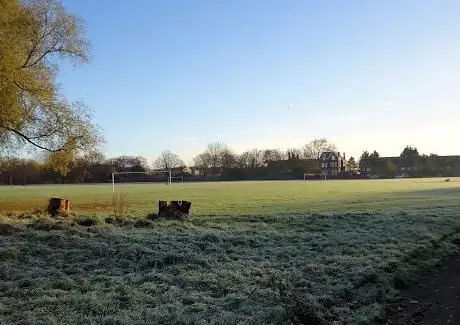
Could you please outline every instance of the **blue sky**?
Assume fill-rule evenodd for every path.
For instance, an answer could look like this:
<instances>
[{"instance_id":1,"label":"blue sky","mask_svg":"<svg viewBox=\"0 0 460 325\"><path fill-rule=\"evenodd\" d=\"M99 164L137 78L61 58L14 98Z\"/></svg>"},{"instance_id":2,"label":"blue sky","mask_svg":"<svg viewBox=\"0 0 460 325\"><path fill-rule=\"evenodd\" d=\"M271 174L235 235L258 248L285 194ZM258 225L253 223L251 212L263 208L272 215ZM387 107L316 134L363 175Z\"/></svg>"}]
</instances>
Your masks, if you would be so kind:
<instances>
[{"instance_id":1,"label":"blue sky","mask_svg":"<svg viewBox=\"0 0 460 325\"><path fill-rule=\"evenodd\" d=\"M115 0L63 0L67 9L83 17L87 24L87 35L92 43L92 63L75 68L66 66L58 77L65 95L74 100L83 99L95 112L95 120L102 128L107 141L107 156L126 154L142 155L152 159L165 148L177 153L188 162L210 142L222 140L238 152L251 148L281 148L298 147L314 138L326 137L336 144L341 152L357 156L364 150L376 149L383 155L398 155L406 144L416 145L423 153L460 154L457 129L460 118L460 2L444 0L368 1L242 0L223 1L213 0L174 0L168 1L138 0L130 2Z\"/></svg>"}]
</instances>

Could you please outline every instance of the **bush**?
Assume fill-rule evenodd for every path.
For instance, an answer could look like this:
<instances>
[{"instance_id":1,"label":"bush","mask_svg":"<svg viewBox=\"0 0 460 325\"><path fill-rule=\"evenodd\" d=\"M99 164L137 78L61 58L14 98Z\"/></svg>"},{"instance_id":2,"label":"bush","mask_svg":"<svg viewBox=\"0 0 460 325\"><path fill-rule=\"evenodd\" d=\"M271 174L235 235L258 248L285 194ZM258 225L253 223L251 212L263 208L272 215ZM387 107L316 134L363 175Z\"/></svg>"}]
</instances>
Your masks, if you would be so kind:
<instances>
[{"instance_id":1,"label":"bush","mask_svg":"<svg viewBox=\"0 0 460 325\"><path fill-rule=\"evenodd\" d=\"M139 219L134 222L134 227L138 228L142 228L149 227L151 226L151 222L149 220L145 219Z\"/></svg>"},{"instance_id":2,"label":"bush","mask_svg":"<svg viewBox=\"0 0 460 325\"><path fill-rule=\"evenodd\" d=\"M98 217L78 217L74 219L76 223L81 226L92 226L97 225L101 223Z\"/></svg>"}]
</instances>

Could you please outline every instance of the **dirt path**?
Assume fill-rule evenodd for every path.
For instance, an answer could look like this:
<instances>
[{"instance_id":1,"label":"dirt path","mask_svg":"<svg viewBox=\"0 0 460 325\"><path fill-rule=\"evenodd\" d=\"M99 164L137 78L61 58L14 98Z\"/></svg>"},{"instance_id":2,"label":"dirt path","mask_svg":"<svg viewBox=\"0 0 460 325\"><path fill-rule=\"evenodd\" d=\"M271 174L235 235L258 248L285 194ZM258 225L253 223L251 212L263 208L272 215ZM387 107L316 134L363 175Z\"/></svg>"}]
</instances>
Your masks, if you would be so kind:
<instances>
[{"instance_id":1,"label":"dirt path","mask_svg":"<svg viewBox=\"0 0 460 325\"><path fill-rule=\"evenodd\" d=\"M456 325L460 324L460 254L446 261L442 267L424 275L418 283L418 284L402 291L403 300L395 309L395 314L390 318L386 324L390 325L410 325L417 324L430 325L449 324Z\"/></svg>"}]
</instances>

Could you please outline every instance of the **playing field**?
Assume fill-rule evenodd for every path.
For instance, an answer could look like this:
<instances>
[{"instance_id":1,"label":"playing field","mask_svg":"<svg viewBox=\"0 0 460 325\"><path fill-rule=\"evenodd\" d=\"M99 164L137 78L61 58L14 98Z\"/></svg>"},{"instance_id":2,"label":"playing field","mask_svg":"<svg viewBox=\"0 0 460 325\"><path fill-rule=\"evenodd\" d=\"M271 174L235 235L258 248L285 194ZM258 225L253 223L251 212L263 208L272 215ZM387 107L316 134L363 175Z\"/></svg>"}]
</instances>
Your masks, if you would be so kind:
<instances>
[{"instance_id":1,"label":"playing field","mask_svg":"<svg viewBox=\"0 0 460 325\"><path fill-rule=\"evenodd\" d=\"M167 185L163 184L116 184L116 197L122 196L127 214L141 216L156 211L158 200L187 200L192 202L193 215L199 216L246 215L274 215L294 213L372 211L384 209L403 208L448 204L456 201L460 192L460 180L453 179L449 182L438 178L432 179L367 180L359 181L290 181L256 182L188 183ZM113 210L113 196L111 183L100 185L60 185L0 187L0 211L22 211L45 208L49 197L60 197L70 199L73 212L88 214L110 214Z\"/></svg>"},{"instance_id":2,"label":"playing field","mask_svg":"<svg viewBox=\"0 0 460 325\"><path fill-rule=\"evenodd\" d=\"M125 195L129 212L114 225L105 220L113 212L111 185L92 185L0 187L0 324L104 324L108 325L191 324L320 324L382 325L387 306L396 298L399 290L410 284L421 270L439 263L443 257L460 249L460 181L439 179L407 180L248 182L158 185L136 184L117 186L117 193ZM158 199L185 199L193 202L191 219L184 222L162 220L148 221L144 215L156 211ZM64 218L53 218L31 210L45 205L48 198L53 196L70 198L74 213Z\"/></svg>"}]
</instances>

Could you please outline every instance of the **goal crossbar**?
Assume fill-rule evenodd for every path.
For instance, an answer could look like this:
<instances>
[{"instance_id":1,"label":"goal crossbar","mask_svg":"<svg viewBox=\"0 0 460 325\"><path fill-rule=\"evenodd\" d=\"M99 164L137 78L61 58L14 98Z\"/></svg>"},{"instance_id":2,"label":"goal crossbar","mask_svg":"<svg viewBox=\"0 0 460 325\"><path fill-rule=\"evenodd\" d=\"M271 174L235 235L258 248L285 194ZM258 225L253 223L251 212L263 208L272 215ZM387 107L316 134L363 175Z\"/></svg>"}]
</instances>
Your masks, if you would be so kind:
<instances>
[{"instance_id":1,"label":"goal crossbar","mask_svg":"<svg viewBox=\"0 0 460 325\"><path fill-rule=\"evenodd\" d=\"M165 170L158 170L160 171L148 172L112 172L111 176L112 178L112 190L114 194L115 192L115 175L119 175L136 174L144 174L144 175L160 173L168 173L168 176L167 181L168 185L171 184L172 180L172 175L171 171Z\"/></svg>"}]
</instances>

